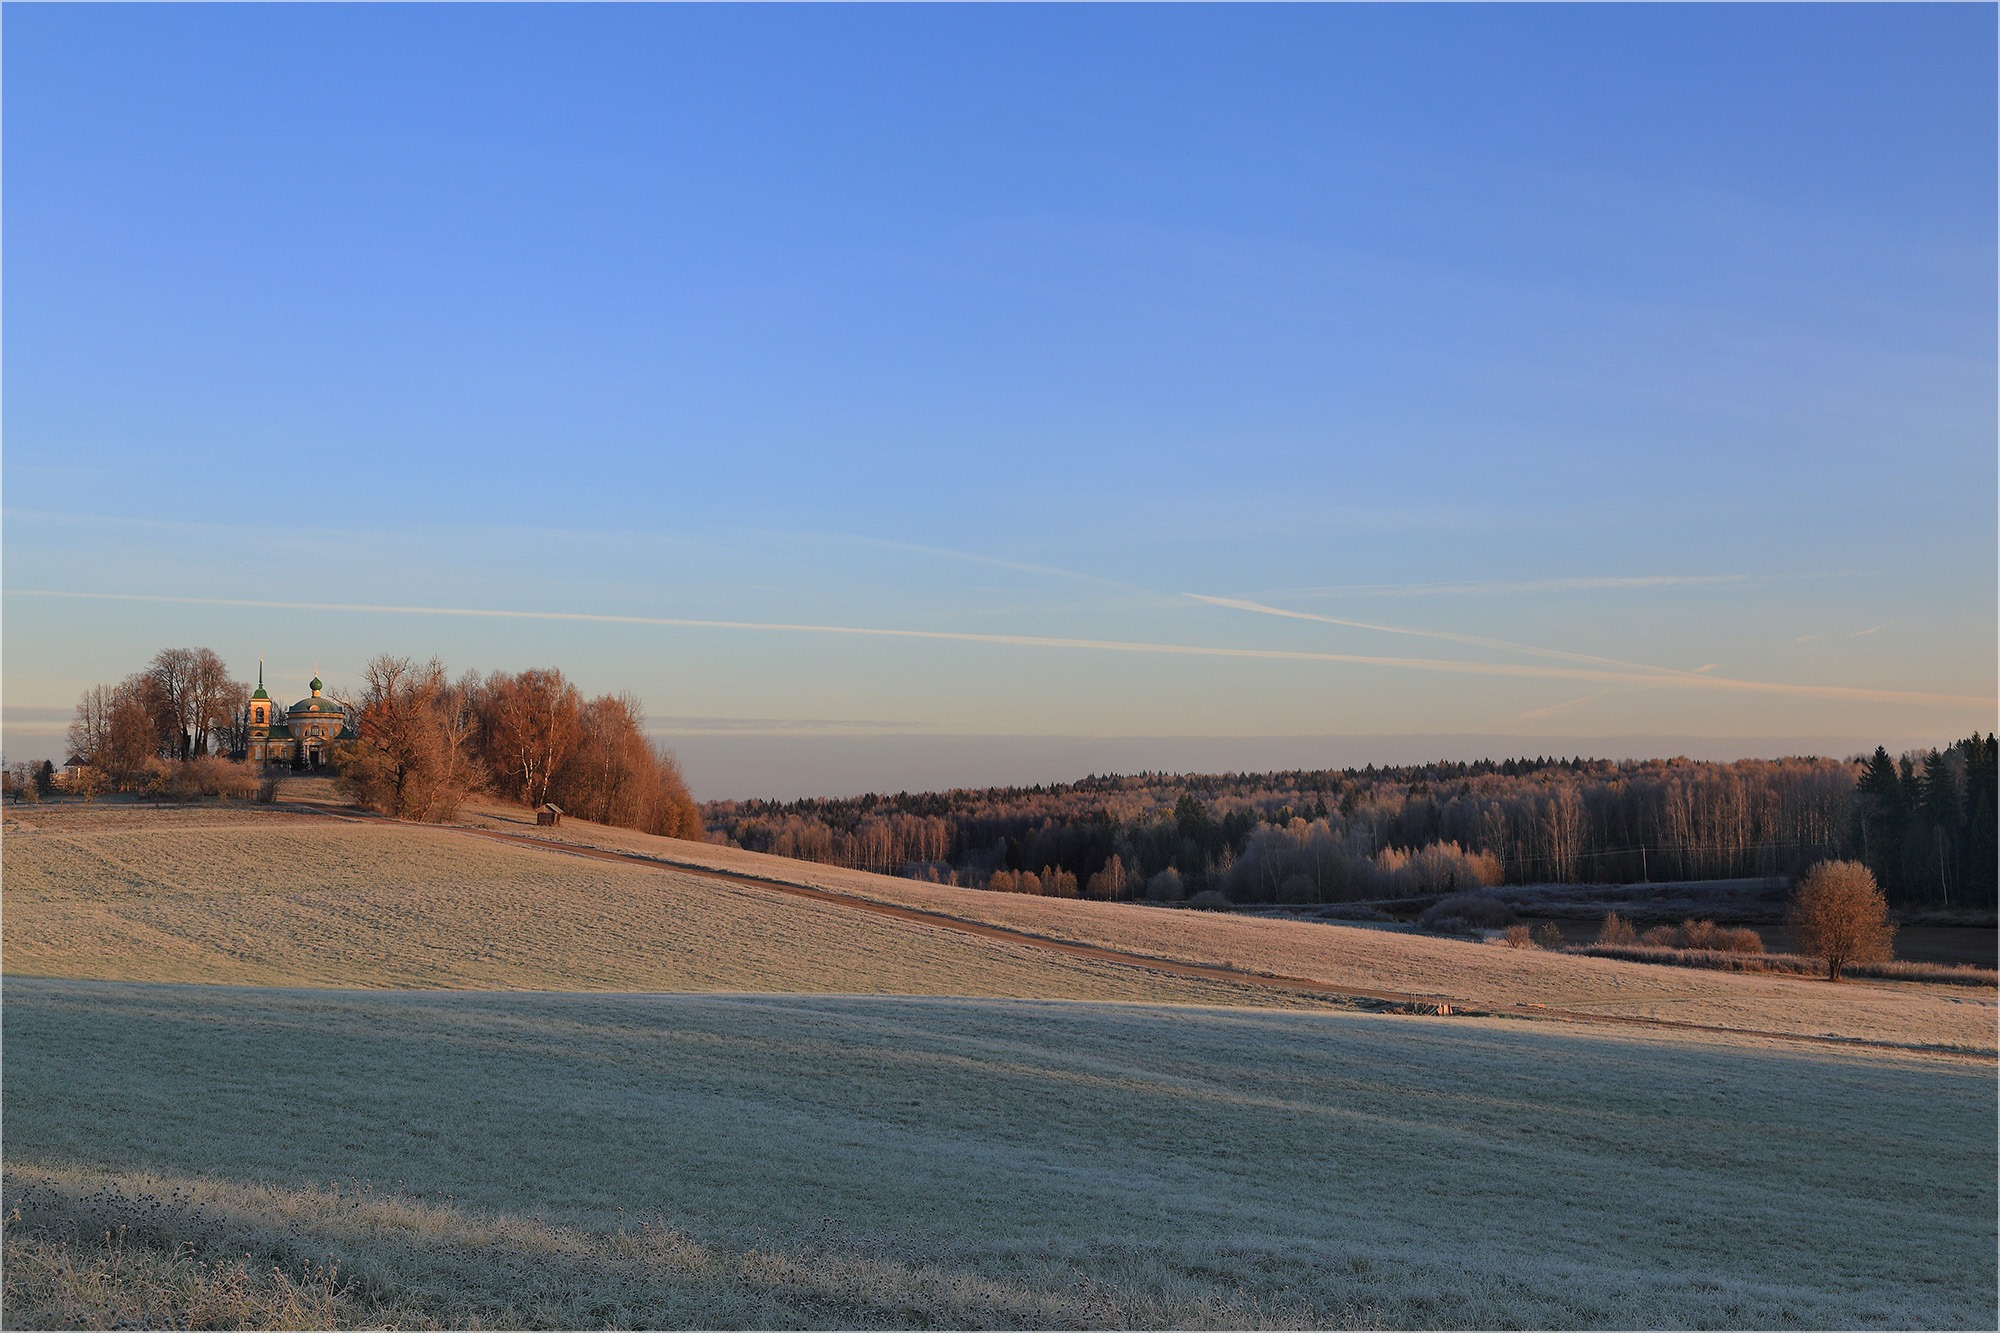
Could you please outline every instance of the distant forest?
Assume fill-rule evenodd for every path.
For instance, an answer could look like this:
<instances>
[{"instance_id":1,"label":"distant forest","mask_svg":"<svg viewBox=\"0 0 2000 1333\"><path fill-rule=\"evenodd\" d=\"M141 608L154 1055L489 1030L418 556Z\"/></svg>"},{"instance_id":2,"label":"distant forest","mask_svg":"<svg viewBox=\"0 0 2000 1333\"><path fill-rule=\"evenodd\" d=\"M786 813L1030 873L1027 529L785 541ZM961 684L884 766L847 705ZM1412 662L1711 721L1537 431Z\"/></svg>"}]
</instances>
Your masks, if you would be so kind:
<instances>
[{"instance_id":1,"label":"distant forest","mask_svg":"<svg viewBox=\"0 0 2000 1333\"><path fill-rule=\"evenodd\" d=\"M1792 875L1823 859L1856 859L1870 865L1892 902L1987 909L1996 902L1996 746L1976 734L1945 749L1854 761L1802 758L1727 763L1543 758L1254 774L1095 776L1073 783L789 802L720 801L701 808L709 840L790 857L1003 891L1117 899L1218 894L1235 903L1314 903L1415 896L1499 883L1608 883Z\"/></svg>"}]
</instances>

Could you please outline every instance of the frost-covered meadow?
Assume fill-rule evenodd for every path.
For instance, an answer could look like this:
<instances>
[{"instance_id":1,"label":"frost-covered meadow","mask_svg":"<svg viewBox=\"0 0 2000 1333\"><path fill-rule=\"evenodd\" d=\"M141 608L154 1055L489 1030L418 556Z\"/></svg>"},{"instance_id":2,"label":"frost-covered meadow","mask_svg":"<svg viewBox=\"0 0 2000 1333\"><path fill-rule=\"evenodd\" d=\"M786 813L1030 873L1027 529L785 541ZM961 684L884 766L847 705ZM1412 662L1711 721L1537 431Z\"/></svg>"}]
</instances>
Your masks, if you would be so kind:
<instances>
[{"instance_id":1,"label":"frost-covered meadow","mask_svg":"<svg viewBox=\"0 0 2000 1333\"><path fill-rule=\"evenodd\" d=\"M1565 1029L1552 1024L1151 1005L912 998L371 994L9 980L5 1003L7 1164L20 1183L46 1175L72 1200L109 1175L129 1193L197 1180L246 1227L368 1280L387 1302L446 1323L519 1321L542 1298L552 1323L1182 1324L1568 1326L1976 1326L1992 1309L1994 1281L1993 1073L1959 1058L1869 1055Z\"/></svg>"},{"instance_id":2,"label":"frost-covered meadow","mask_svg":"<svg viewBox=\"0 0 2000 1333\"><path fill-rule=\"evenodd\" d=\"M442 831L268 810L108 810L10 819L4 841L4 1118L7 1324L155 1323L818 1326L1959 1326L1988 1323L1995 1302L1996 1104L1991 995L1965 988L1826 983L1681 971L1357 928L974 893L650 840L641 848L1126 952L1355 985L1690 1018L1716 1028L1876 1037L1911 1048L1813 1046L1768 1035L1370 1012L1306 993L1080 958L653 866L608 863ZM636 836L566 825L568 837L624 846Z\"/></svg>"}]
</instances>

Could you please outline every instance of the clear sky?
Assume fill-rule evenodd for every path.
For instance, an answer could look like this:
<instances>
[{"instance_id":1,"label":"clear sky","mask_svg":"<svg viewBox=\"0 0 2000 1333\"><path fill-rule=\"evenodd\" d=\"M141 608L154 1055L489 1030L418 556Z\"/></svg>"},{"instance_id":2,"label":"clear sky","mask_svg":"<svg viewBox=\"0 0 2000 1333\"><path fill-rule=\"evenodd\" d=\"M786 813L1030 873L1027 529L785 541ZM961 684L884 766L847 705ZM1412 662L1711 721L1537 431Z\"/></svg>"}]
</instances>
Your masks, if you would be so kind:
<instances>
[{"instance_id":1,"label":"clear sky","mask_svg":"<svg viewBox=\"0 0 2000 1333\"><path fill-rule=\"evenodd\" d=\"M8 758L54 755L75 696L173 645L204 645L295 696L316 664L334 687L383 650L487 669L559 664L588 691L635 691L705 797L1066 777L1093 767L1240 767L1556 749L1721 752L1943 742L1996 724L1996 10L1991 6L1107 7L14 6L4 9L4 699Z\"/></svg>"}]
</instances>

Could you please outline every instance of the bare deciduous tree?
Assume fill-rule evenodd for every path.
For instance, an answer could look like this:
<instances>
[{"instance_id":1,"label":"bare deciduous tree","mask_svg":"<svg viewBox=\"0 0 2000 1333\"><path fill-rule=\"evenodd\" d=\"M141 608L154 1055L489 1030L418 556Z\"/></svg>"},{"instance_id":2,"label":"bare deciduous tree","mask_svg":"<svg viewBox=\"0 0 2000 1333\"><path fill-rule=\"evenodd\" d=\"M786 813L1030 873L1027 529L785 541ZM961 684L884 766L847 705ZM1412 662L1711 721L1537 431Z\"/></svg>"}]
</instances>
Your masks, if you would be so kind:
<instances>
[{"instance_id":1,"label":"bare deciduous tree","mask_svg":"<svg viewBox=\"0 0 2000 1333\"><path fill-rule=\"evenodd\" d=\"M130 678L115 690L107 717L103 741L92 761L119 790L127 790L142 777L149 764L156 760L164 744L160 729L159 696L156 683L144 673Z\"/></svg>"},{"instance_id":2,"label":"bare deciduous tree","mask_svg":"<svg viewBox=\"0 0 2000 1333\"><path fill-rule=\"evenodd\" d=\"M578 817L667 836L701 840L704 829L672 752L645 739L643 706L635 696L600 696L579 708L577 740L551 784L552 799Z\"/></svg>"},{"instance_id":3,"label":"bare deciduous tree","mask_svg":"<svg viewBox=\"0 0 2000 1333\"><path fill-rule=\"evenodd\" d=\"M96 684L85 692L76 707L75 715L67 730L66 740L70 755L86 764L94 764L108 737L112 712L117 699L118 687Z\"/></svg>"},{"instance_id":4,"label":"bare deciduous tree","mask_svg":"<svg viewBox=\"0 0 2000 1333\"><path fill-rule=\"evenodd\" d=\"M232 680L224 662L209 648L190 649L187 676L187 726L190 742L188 757L208 754L210 735L226 736L236 708L248 698L249 688L246 683Z\"/></svg>"},{"instance_id":5,"label":"bare deciduous tree","mask_svg":"<svg viewBox=\"0 0 2000 1333\"><path fill-rule=\"evenodd\" d=\"M1888 920L1888 906L1871 871L1856 861L1829 861L1818 864L1799 881L1790 906L1788 926L1796 948L1827 963L1829 981L1840 982L1843 968L1850 963L1888 959L1896 926Z\"/></svg>"},{"instance_id":6,"label":"bare deciduous tree","mask_svg":"<svg viewBox=\"0 0 2000 1333\"><path fill-rule=\"evenodd\" d=\"M652 757L649 800L638 826L644 832L693 841L702 841L705 836L705 826L699 810L693 800L683 772L675 754L663 743L655 741L649 745Z\"/></svg>"},{"instance_id":7,"label":"bare deciduous tree","mask_svg":"<svg viewBox=\"0 0 2000 1333\"><path fill-rule=\"evenodd\" d=\"M230 678L225 662L212 650L205 648L164 648L155 657L145 673L156 686L155 708L158 714L158 728L170 741L162 748L173 757L185 760L208 753L211 734L229 729L239 694L247 695L249 687Z\"/></svg>"},{"instance_id":8,"label":"bare deciduous tree","mask_svg":"<svg viewBox=\"0 0 2000 1333\"><path fill-rule=\"evenodd\" d=\"M157 653L146 673L155 685L159 729L171 737L170 753L179 758L189 757L193 747L192 730L195 711L194 679L197 669L196 649L166 648Z\"/></svg>"},{"instance_id":9,"label":"bare deciduous tree","mask_svg":"<svg viewBox=\"0 0 2000 1333\"><path fill-rule=\"evenodd\" d=\"M437 823L450 818L478 779L468 738L474 722L467 681L453 685L438 659L422 665L385 654L373 658L363 670L363 688L358 695L337 700L354 714L356 739L337 748L334 757L342 781L361 802L401 818Z\"/></svg>"},{"instance_id":10,"label":"bare deciduous tree","mask_svg":"<svg viewBox=\"0 0 2000 1333\"><path fill-rule=\"evenodd\" d=\"M237 755L247 750L251 726L250 703L250 686L245 682L231 681L221 704L222 712L212 731L218 752L225 755Z\"/></svg>"},{"instance_id":11,"label":"bare deciduous tree","mask_svg":"<svg viewBox=\"0 0 2000 1333\"><path fill-rule=\"evenodd\" d=\"M581 698L577 688L566 680L559 669L528 669L514 675L496 672L487 679L482 694L482 727L489 766L508 792L533 808L546 802L557 773L579 737Z\"/></svg>"}]
</instances>

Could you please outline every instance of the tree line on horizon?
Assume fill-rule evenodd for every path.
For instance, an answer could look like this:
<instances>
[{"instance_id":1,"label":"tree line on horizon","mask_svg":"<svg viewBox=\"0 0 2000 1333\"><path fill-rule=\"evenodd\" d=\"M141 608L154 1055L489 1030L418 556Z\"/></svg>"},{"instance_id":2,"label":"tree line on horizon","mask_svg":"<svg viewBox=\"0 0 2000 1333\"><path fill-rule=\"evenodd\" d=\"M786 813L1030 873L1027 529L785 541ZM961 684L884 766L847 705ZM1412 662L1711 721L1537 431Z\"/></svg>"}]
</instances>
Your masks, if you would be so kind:
<instances>
[{"instance_id":1,"label":"tree line on horizon","mask_svg":"<svg viewBox=\"0 0 2000 1333\"><path fill-rule=\"evenodd\" d=\"M362 803L405 819L447 820L477 791L533 806L548 802L593 821L823 863L1016 892L1119 899L1219 893L1236 902L1328 902L1425 894L1506 883L1616 883L1797 874L1823 860L1866 864L1893 903L1988 908L1996 904L1996 742L1990 733L1937 749L1843 761L1812 757L1726 762L1533 758L1264 773L1095 775L1071 784L694 805L673 752L645 737L643 707L629 693L588 699L554 667L451 677L442 664L383 655L366 665L359 692L335 694L358 736L329 750L340 781ZM93 685L80 699L66 739L94 783L150 792L237 790L249 737L249 688L208 648L168 648L118 685ZM22 780L46 790L47 766Z\"/></svg>"},{"instance_id":2,"label":"tree line on horizon","mask_svg":"<svg viewBox=\"0 0 2000 1333\"><path fill-rule=\"evenodd\" d=\"M1996 745L1977 733L1944 749L1847 761L1810 757L1732 762L1531 758L1253 774L1093 776L1076 783L827 799L710 802L702 809L710 840L784 856L1007 891L1117 898L1169 898L1216 891L1234 902L1332 902L1436 893L1506 883L1611 883L1797 875L1822 860L1865 863L1896 904L1988 908L1996 902Z\"/></svg>"},{"instance_id":3,"label":"tree line on horizon","mask_svg":"<svg viewBox=\"0 0 2000 1333\"><path fill-rule=\"evenodd\" d=\"M703 825L673 752L644 736L644 709L630 693L588 698L555 667L452 677L436 658L424 664L383 653L365 665L359 691L332 693L357 735L327 748L336 778L357 801L395 817L435 822L451 819L468 795L486 793L533 807L550 802L584 819L668 836L701 839ZM163 649L147 667L115 685L94 685L83 694L66 735L71 755L88 768L88 784L123 791L234 791L248 781L241 763L233 776L226 761L246 754L250 732L250 686L232 679L218 654L202 649Z\"/></svg>"}]
</instances>

